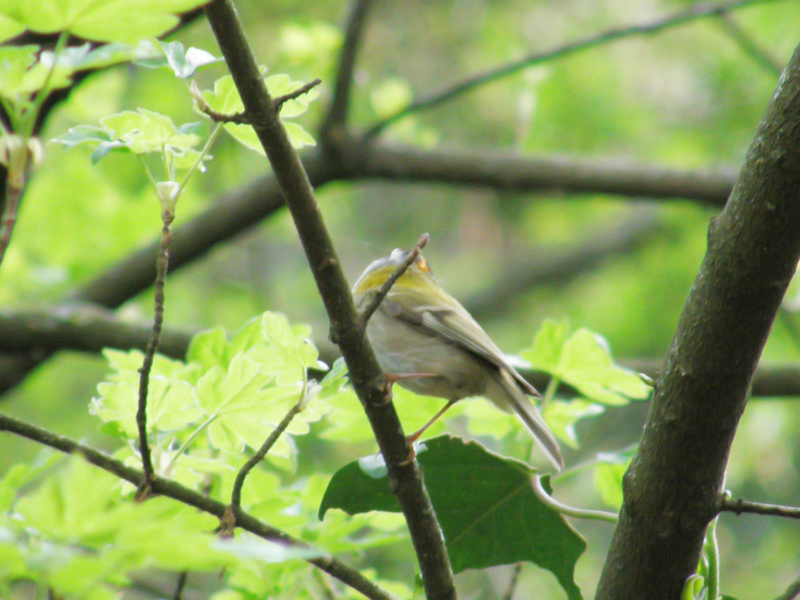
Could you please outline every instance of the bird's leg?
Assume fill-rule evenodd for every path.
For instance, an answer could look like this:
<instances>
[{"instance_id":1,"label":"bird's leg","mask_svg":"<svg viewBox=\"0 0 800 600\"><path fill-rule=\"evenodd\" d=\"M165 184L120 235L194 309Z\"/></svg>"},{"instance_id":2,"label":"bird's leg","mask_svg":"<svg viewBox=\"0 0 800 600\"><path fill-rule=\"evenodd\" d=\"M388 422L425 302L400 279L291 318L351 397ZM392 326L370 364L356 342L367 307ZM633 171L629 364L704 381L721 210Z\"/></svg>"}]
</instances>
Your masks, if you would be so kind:
<instances>
[{"instance_id":1,"label":"bird's leg","mask_svg":"<svg viewBox=\"0 0 800 600\"><path fill-rule=\"evenodd\" d=\"M455 404L456 400L451 400L440 410L421 428L412 435L407 437L408 442L413 445L426 430L448 410Z\"/></svg>"},{"instance_id":2,"label":"bird's leg","mask_svg":"<svg viewBox=\"0 0 800 600\"><path fill-rule=\"evenodd\" d=\"M409 451L409 456L399 465L404 466L409 464L416 458L416 451L414 447L414 444L425 431L450 408L455 404L456 400L451 400L440 410L421 428L413 434L406 438L408 443Z\"/></svg>"}]
</instances>

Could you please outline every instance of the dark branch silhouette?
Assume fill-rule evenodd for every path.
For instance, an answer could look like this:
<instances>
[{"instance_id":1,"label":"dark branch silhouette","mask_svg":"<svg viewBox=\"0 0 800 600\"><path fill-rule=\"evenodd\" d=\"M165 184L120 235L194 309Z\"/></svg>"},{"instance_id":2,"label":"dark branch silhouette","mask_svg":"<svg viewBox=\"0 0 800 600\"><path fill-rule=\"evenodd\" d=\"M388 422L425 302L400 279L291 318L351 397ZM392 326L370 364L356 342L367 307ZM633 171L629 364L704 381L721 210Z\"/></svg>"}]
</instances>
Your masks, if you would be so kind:
<instances>
[{"instance_id":1,"label":"dark branch silhouette","mask_svg":"<svg viewBox=\"0 0 800 600\"><path fill-rule=\"evenodd\" d=\"M624 502L597 591L597 600L646 597L655 600L679 597L685 581L697 568L707 525L716 515L729 452L762 350L800 256L800 139L800 52L797 48L763 116L728 204L709 228L707 252L686 303L654 393L641 442L623 482Z\"/></svg>"},{"instance_id":2,"label":"dark branch silhouette","mask_svg":"<svg viewBox=\"0 0 800 600\"><path fill-rule=\"evenodd\" d=\"M216 0L206 7L207 16L248 114L279 183L308 259L309 265L330 320L331 337L338 343L347 364L352 384L362 403L385 461L393 492L396 496L406 520L418 560L427 598L437 600L456 598L455 584L442 533L416 461L407 462L408 446L393 404L386 401L387 382L360 326L348 285L315 198L311 184L280 120L264 83L231 0Z\"/></svg>"}]
</instances>

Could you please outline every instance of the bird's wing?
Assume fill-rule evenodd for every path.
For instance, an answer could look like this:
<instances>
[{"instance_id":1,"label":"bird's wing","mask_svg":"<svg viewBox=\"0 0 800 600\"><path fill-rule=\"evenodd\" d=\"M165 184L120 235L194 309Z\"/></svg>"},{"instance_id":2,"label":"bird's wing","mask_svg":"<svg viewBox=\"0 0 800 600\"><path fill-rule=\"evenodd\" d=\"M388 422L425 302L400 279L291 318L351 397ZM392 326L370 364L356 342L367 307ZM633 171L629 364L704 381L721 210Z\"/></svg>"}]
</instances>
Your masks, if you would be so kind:
<instances>
[{"instance_id":1,"label":"bird's wing","mask_svg":"<svg viewBox=\"0 0 800 600\"><path fill-rule=\"evenodd\" d=\"M385 300L382 306L396 317L430 335L437 335L456 346L487 361L502 370L507 371L527 394L540 398L539 393L508 363L501 351L482 328L458 301L446 294L440 306L432 306L423 302L420 294L410 290L392 290Z\"/></svg>"}]
</instances>

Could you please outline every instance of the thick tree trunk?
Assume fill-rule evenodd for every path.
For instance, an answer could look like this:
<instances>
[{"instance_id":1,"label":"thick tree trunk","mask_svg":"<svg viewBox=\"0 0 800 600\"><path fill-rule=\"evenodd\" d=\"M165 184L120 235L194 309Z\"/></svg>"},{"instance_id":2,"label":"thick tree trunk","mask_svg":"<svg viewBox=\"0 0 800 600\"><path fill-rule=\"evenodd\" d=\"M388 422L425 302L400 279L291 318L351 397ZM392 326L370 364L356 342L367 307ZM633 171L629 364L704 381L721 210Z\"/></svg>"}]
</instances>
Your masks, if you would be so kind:
<instances>
[{"instance_id":1,"label":"thick tree trunk","mask_svg":"<svg viewBox=\"0 0 800 600\"><path fill-rule=\"evenodd\" d=\"M757 131L727 206L709 227L707 252L680 319L662 375L658 381L639 450L624 480L625 500L596 596L598 600L679 598L685 580L697 567L707 523L716 515L728 455L740 417L745 408L751 379L775 316L800 256L800 47L782 77Z\"/></svg>"}]
</instances>

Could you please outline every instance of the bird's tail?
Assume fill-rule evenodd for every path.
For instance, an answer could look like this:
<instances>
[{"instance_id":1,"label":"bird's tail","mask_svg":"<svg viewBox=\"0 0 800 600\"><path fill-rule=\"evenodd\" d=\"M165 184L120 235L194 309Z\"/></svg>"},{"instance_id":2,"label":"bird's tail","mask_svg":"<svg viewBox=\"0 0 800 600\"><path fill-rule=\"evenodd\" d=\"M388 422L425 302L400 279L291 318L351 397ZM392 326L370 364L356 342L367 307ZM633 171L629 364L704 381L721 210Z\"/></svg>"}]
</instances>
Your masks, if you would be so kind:
<instances>
[{"instance_id":1,"label":"bird's tail","mask_svg":"<svg viewBox=\"0 0 800 600\"><path fill-rule=\"evenodd\" d=\"M488 396L503 409L515 412L527 427L554 467L560 472L564 466L558 443L540 414L528 396L522 391L512 375L504 370L500 370L496 381L499 389L495 390L488 390ZM502 399L498 397L502 393Z\"/></svg>"}]
</instances>

